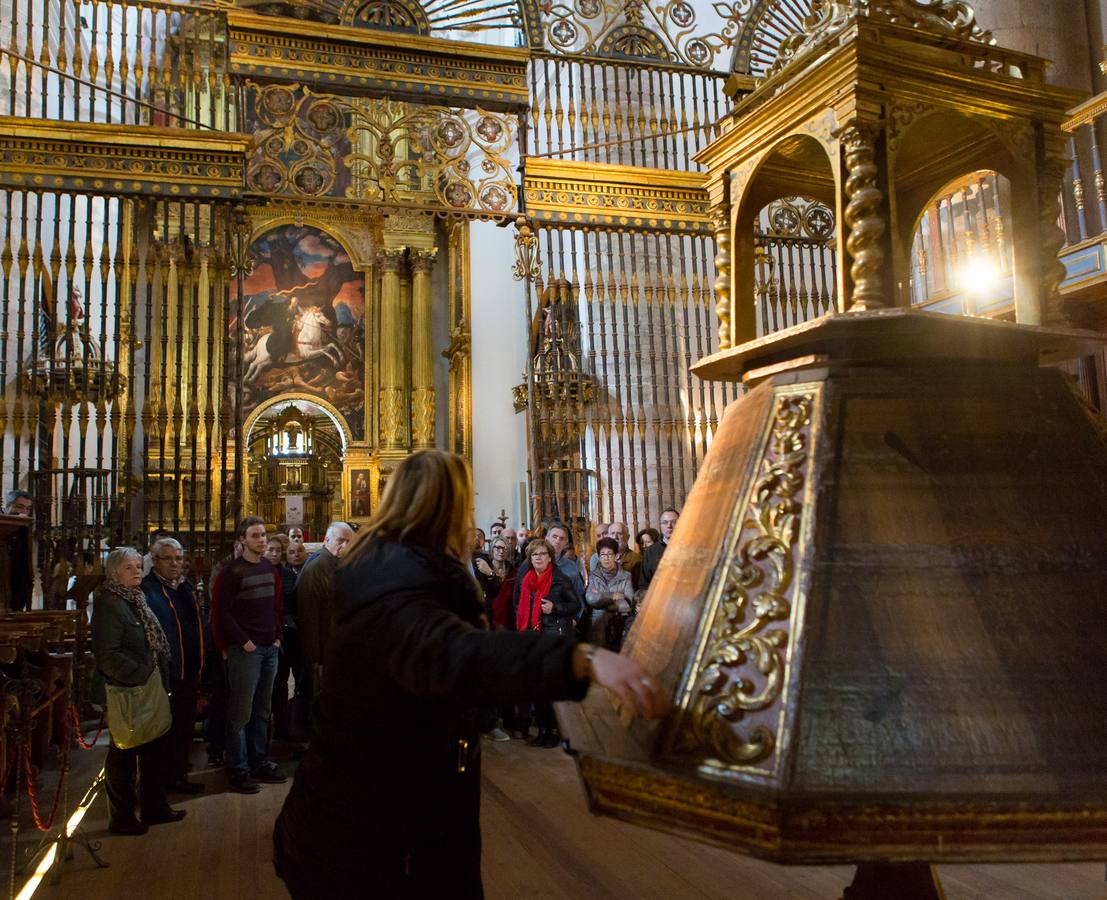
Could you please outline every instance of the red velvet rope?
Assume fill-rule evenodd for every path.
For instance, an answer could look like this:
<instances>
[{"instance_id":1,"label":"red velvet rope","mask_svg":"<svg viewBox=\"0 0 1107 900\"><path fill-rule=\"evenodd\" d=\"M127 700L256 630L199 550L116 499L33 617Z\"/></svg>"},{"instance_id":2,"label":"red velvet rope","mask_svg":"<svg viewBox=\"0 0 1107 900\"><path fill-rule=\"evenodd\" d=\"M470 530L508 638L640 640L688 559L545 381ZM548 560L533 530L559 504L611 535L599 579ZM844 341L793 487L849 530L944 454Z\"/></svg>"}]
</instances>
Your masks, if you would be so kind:
<instances>
[{"instance_id":1,"label":"red velvet rope","mask_svg":"<svg viewBox=\"0 0 1107 900\"><path fill-rule=\"evenodd\" d=\"M37 829L41 832L48 832L52 827L56 817L65 781L70 747L68 728L63 743L63 753L59 773L59 778L52 804L48 822L43 824L33 783L30 743L25 743L23 749L25 774L27 789L30 800L34 822Z\"/></svg>"},{"instance_id":2,"label":"red velvet rope","mask_svg":"<svg viewBox=\"0 0 1107 900\"><path fill-rule=\"evenodd\" d=\"M106 718L106 712L102 713L100 721L95 735L90 742L86 742L81 730L78 712L75 702L70 708L72 723L78 742L82 749L89 750L95 746L102 733L105 726Z\"/></svg>"}]
</instances>

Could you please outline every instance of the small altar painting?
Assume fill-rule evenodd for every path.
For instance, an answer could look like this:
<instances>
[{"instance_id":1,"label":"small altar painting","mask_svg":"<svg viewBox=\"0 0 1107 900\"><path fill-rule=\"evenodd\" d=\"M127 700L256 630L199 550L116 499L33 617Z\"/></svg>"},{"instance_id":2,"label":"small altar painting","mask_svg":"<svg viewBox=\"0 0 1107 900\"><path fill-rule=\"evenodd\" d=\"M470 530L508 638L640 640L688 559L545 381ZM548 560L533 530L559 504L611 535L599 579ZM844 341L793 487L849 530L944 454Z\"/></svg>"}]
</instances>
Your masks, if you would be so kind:
<instances>
[{"instance_id":1,"label":"small altar painting","mask_svg":"<svg viewBox=\"0 0 1107 900\"><path fill-rule=\"evenodd\" d=\"M350 476L351 517L356 519L369 517L372 511L371 496L371 474L369 469L351 469Z\"/></svg>"}]
</instances>

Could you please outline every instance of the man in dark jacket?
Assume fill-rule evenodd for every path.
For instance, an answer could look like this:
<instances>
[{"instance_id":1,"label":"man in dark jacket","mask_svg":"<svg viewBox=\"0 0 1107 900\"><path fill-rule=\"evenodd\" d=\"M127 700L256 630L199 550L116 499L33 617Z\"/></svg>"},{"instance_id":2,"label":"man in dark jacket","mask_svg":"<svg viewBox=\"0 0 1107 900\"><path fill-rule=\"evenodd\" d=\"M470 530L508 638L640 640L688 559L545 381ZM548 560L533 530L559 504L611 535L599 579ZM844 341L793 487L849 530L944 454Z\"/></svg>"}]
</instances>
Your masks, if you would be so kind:
<instances>
[{"instance_id":1,"label":"man in dark jacket","mask_svg":"<svg viewBox=\"0 0 1107 900\"><path fill-rule=\"evenodd\" d=\"M276 765L266 758L272 694L282 633L283 602L278 572L263 555L266 548L265 522L259 517L248 517L239 524L238 535L243 545L242 555L223 569L218 577L213 601L216 637L227 661L227 699L225 765L231 790L242 793L257 793L260 789L257 781L279 783L287 780Z\"/></svg>"},{"instance_id":2,"label":"man in dark jacket","mask_svg":"<svg viewBox=\"0 0 1107 900\"><path fill-rule=\"evenodd\" d=\"M642 557L641 570L641 576L637 587L643 590L648 588L655 574L674 531L679 517L679 511L670 507L663 511L660 520L660 528L661 540L647 548Z\"/></svg>"},{"instance_id":3,"label":"man in dark jacket","mask_svg":"<svg viewBox=\"0 0 1107 900\"><path fill-rule=\"evenodd\" d=\"M335 615L334 575L342 555L355 535L346 522L335 521L328 527L321 551L303 567L296 584L297 614L305 663L311 670L316 693L321 686L319 669L325 664L325 651L333 626Z\"/></svg>"},{"instance_id":4,"label":"man in dark jacket","mask_svg":"<svg viewBox=\"0 0 1107 900\"><path fill-rule=\"evenodd\" d=\"M162 538L153 544L150 551L153 567L140 584L148 605L159 621L168 641L170 650L169 673L170 706L172 723L169 735L168 789L172 792L195 794L204 791L204 785L189 781L187 777L188 765L196 719L197 694L204 661L204 639L201 612L192 587L181 575L184 559L183 547L174 538Z\"/></svg>"},{"instance_id":5,"label":"man in dark jacket","mask_svg":"<svg viewBox=\"0 0 1107 900\"><path fill-rule=\"evenodd\" d=\"M499 591L500 585L500 580L493 572L489 555L485 552L479 529L471 529L471 536L473 547L469 568L481 589L481 594L486 606L488 616L491 621L491 601Z\"/></svg>"}]
</instances>

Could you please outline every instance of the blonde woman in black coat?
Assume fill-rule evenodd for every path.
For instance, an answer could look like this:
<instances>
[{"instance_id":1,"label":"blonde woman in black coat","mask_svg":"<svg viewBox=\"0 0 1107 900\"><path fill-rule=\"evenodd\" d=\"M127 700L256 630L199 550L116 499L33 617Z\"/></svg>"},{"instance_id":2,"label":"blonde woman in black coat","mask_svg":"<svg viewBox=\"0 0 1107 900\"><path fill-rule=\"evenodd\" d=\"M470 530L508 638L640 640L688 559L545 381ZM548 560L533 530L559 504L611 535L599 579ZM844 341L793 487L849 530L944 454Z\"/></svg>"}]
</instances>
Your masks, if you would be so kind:
<instances>
[{"instance_id":1,"label":"blonde woman in black coat","mask_svg":"<svg viewBox=\"0 0 1107 900\"><path fill-rule=\"evenodd\" d=\"M336 575L337 623L329 649L320 715L313 740L277 822L274 834L274 864L295 900L355 898L482 898L480 871L480 739L477 708L531 701L580 700L593 680L618 694L630 708L645 716L661 716L667 703L656 685L633 661L555 633L487 631L484 606L468 567L473 490L468 464L455 454L429 449L406 458L393 473L376 515L347 554Z\"/></svg>"}]
</instances>

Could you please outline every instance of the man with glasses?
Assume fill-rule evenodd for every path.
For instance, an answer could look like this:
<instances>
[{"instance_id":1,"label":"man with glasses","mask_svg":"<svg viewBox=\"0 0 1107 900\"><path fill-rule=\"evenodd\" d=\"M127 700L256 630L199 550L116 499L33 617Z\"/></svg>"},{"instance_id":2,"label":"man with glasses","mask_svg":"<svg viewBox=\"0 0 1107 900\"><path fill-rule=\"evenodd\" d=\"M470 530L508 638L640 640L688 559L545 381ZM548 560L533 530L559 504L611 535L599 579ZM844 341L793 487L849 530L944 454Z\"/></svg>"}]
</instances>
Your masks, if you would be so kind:
<instances>
[{"instance_id":1,"label":"man with glasses","mask_svg":"<svg viewBox=\"0 0 1107 900\"><path fill-rule=\"evenodd\" d=\"M662 539L648 548L643 555L639 588L648 588L656 572L665 551L671 539L680 514L675 508L669 507L662 511L659 531Z\"/></svg>"},{"instance_id":2,"label":"man with glasses","mask_svg":"<svg viewBox=\"0 0 1107 900\"><path fill-rule=\"evenodd\" d=\"M200 607L190 583L182 577L184 554L181 544L173 538L164 537L153 543L150 553L153 570L143 578L140 586L168 641L170 650L170 706L172 721L169 737L168 791L196 795L204 790L204 785L189 781L187 775L190 752L195 728L197 697L204 660L204 635Z\"/></svg>"},{"instance_id":3,"label":"man with glasses","mask_svg":"<svg viewBox=\"0 0 1107 900\"><path fill-rule=\"evenodd\" d=\"M26 491L17 489L9 492L4 499L4 512L8 515L31 518L33 510L33 505L31 495Z\"/></svg>"}]
</instances>

